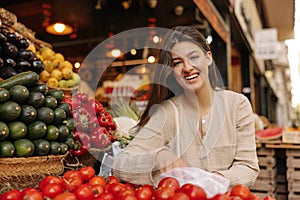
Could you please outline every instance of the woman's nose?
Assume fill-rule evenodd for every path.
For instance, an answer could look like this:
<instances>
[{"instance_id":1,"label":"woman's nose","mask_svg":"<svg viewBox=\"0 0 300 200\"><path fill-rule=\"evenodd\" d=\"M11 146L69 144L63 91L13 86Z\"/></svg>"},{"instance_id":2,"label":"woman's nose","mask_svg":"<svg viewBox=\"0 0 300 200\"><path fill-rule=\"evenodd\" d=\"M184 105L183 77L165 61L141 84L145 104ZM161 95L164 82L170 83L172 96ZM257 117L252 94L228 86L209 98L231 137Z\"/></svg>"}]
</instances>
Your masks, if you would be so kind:
<instances>
[{"instance_id":1,"label":"woman's nose","mask_svg":"<svg viewBox=\"0 0 300 200\"><path fill-rule=\"evenodd\" d=\"M185 61L184 64L184 69L182 69L186 72L191 72L189 71L193 70L193 66L192 63L191 63L187 61Z\"/></svg>"}]
</instances>

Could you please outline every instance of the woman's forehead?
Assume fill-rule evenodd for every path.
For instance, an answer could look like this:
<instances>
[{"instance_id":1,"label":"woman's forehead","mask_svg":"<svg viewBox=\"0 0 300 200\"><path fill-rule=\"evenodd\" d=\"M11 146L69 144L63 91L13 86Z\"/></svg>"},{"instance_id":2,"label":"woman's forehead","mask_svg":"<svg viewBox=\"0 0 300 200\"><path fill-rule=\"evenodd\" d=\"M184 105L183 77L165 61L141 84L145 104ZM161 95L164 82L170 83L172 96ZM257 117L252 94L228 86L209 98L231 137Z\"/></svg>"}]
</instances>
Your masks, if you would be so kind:
<instances>
[{"instance_id":1,"label":"woman's forehead","mask_svg":"<svg viewBox=\"0 0 300 200\"><path fill-rule=\"evenodd\" d=\"M187 56L193 52L203 52L199 46L192 42L188 41L181 41L183 42L179 42L174 45L171 50L171 53L173 57L176 56Z\"/></svg>"}]
</instances>

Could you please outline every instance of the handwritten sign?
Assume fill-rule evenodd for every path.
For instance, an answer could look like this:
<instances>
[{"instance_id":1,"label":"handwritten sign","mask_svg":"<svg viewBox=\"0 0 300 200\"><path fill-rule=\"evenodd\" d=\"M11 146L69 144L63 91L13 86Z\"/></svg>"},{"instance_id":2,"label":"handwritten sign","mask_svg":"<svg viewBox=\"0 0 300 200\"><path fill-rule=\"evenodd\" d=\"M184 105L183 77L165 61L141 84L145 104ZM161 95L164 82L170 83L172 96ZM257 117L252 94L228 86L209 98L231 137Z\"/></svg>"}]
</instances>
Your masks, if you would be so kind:
<instances>
[{"instance_id":1,"label":"handwritten sign","mask_svg":"<svg viewBox=\"0 0 300 200\"><path fill-rule=\"evenodd\" d=\"M277 41L278 43L277 36L277 29L273 28L267 28L269 29L264 29L260 30L255 33L255 55L257 59L261 59L265 60L276 59L278 55L277 54Z\"/></svg>"}]
</instances>

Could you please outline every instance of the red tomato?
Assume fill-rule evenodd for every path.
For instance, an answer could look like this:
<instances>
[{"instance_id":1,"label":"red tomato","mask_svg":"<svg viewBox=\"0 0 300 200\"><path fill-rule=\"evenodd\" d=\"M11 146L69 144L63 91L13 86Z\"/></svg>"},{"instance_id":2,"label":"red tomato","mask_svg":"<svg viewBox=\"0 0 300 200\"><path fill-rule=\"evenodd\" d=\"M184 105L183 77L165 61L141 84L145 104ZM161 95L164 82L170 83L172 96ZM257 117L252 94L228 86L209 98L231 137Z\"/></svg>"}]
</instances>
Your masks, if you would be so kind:
<instances>
[{"instance_id":1,"label":"red tomato","mask_svg":"<svg viewBox=\"0 0 300 200\"><path fill-rule=\"evenodd\" d=\"M53 198L58 195L64 192L64 190L63 186L59 183L51 183L43 187L42 194L44 198L49 197L49 198Z\"/></svg>"},{"instance_id":2,"label":"red tomato","mask_svg":"<svg viewBox=\"0 0 300 200\"><path fill-rule=\"evenodd\" d=\"M230 200L243 200L241 197L237 196L230 196Z\"/></svg>"},{"instance_id":3,"label":"red tomato","mask_svg":"<svg viewBox=\"0 0 300 200\"><path fill-rule=\"evenodd\" d=\"M82 184L84 185L81 185L74 190L74 193L77 199L80 200L92 200L94 197L94 193L91 186L87 184Z\"/></svg>"},{"instance_id":4,"label":"red tomato","mask_svg":"<svg viewBox=\"0 0 300 200\"><path fill-rule=\"evenodd\" d=\"M176 192L178 193L174 193L176 194L171 198L168 200L190 200L190 197L186 194L182 192Z\"/></svg>"},{"instance_id":5,"label":"red tomato","mask_svg":"<svg viewBox=\"0 0 300 200\"><path fill-rule=\"evenodd\" d=\"M158 185L158 189L160 187L169 187L173 189L175 192L178 188L179 189L180 186L178 180L172 177L166 177L162 179L161 179Z\"/></svg>"},{"instance_id":6,"label":"red tomato","mask_svg":"<svg viewBox=\"0 0 300 200\"><path fill-rule=\"evenodd\" d=\"M125 191L126 189L125 185L121 183L112 183L108 185L107 189L108 193L110 193L116 198L118 197L119 193Z\"/></svg>"},{"instance_id":7,"label":"red tomato","mask_svg":"<svg viewBox=\"0 0 300 200\"><path fill-rule=\"evenodd\" d=\"M106 181L104 177L100 176L95 176L89 180L89 184L92 185L101 185L104 190L106 186Z\"/></svg>"},{"instance_id":8,"label":"red tomato","mask_svg":"<svg viewBox=\"0 0 300 200\"><path fill-rule=\"evenodd\" d=\"M75 194L70 192L65 192L63 193L62 193L56 196L53 200L77 200Z\"/></svg>"},{"instance_id":9,"label":"red tomato","mask_svg":"<svg viewBox=\"0 0 300 200\"><path fill-rule=\"evenodd\" d=\"M94 197L98 197L99 196L103 193L104 193L104 188L100 185L91 185L92 191L93 189Z\"/></svg>"},{"instance_id":10,"label":"red tomato","mask_svg":"<svg viewBox=\"0 0 300 200\"><path fill-rule=\"evenodd\" d=\"M135 196L136 196L138 200L152 200L155 196L155 191L152 186L146 184L140 187L135 190Z\"/></svg>"},{"instance_id":11,"label":"red tomato","mask_svg":"<svg viewBox=\"0 0 300 200\"><path fill-rule=\"evenodd\" d=\"M134 192L135 186L133 184L129 183L124 183L124 187L125 185L126 189L133 190Z\"/></svg>"},{"instance_id":12,"label":"red tomato","mask_svg":"<svg viewBox=\"0 0 300 200\"><path fill-rule=\"evenodd\" d=\"M161 187L157 189L156 192L156 199L159 200L167 200L169 199L175 195L175 190L174 192L173 188L167 187Z\"/></svg>"},{"instance_id":13,"label":"red tomato","mask_svg":"<svg viewBox=\"0 0 300 200\"><path fill-rule=\"evenodd\" d=\"M207 198L206 191L205 193L204 189L196 185L188 183L184 184L179 190L179 192L183 192L189 196L191 200L206 200Z\"/></svg>"},{"instance_id":14,"label":"red tomato","mask_svg":"<svg viewBox=\"0 0 300 200\"><path fill-rule=\"evenodd\" d=\"M70 177L68 179L64 179L65 183L65 186L67 190L71 192L75 190L75 189L81 185L82 185L83 181L82 183L82 178L79 176L74 176Z\"/></svg>"},{"instance_id":15,"label":"red tomato","mask_svg":"<svg viewBox=\"0 0 300 200\"><path fill-rule=\"evenodd\" d=\"M33 191L38 191L39 193L39 190L35 188L30 187L28 188L24 188L21 192L21 197L23 198L28 192Z\"/></svg>"},{"instance_id":16,"label":"red tomato","mask_svg":"<svg viewBox=\"0 0 300 200\"><path fill-rule=\"evenodd\" d=\"M211 200L231 200L231 197L229 195L225 194L216 194L215 196L210 199Z\"/></svg>"},{"instance_id":17,"label":"red tomato","mask_svg":"<svg viewBox=\"0 0 300 200\"><path fill-rule=\"evenodd\" d=\"M20 190L16 189L15 189L8 191L3 194L2 193L1 200L21 200L21 194Z\"/></svg>"},{"instance_id":18,"label":"red tomato","mask_svg":"<svg viewBox=\"0 0 300 200\"><path fill-rule=\"evenodd\" d=\"M35 191L36 190L31 190L27 192L26 193L22 198L22 200L44 200L43 195L42 197L42 193L37 190Z\"/></svg>"},{"instance_id":19,"label":"red tomato","mask_svg":"<svg viewBox=\"0 0 300 200\"><path fill-rule=\"evenodd\" d=\"M123 199L127 196L135 196L134 190L128 189L127 189L125 185L125 188L116 195L118 196L113 196L118 199Z\"/></svg>"},{"instance_id":20,"label":"red tomato","mask_svg":"<svg viewBox=\"0 0 300 200\"><path fill-rule=\"evenodd\" d=\"M94 200L114 200L114 198L112 194L108 193L104 193L102 194L98 197L94 198Z\"/></svg>"},{"instance_id":21,"label":"red tomato","mask_svg":"<svg viewBox=\"0 0 300 200\"><path fill-rule=\"evenodd\" d=\"M276 199L270 196L265 196L263 200L274 200Z\"/></svg>"},{"instance_id":22,"label":"red tomato","mask_svg":"<svg viewBox=\"0 0 300 200\"><path fill-rule=\"evenodd\" d=\"M137 200L137 198L133 195L128 194L119 198L117 199L120 200Z\"/></svg>"},{"instance_id":23,"label":"red tomato","mask_svg":"<svg viewBox=\"0 0 300 200\"><path fill-rule=\"evenodd\" d=\"M50 175L45 177L39 182L39 186L40 190L43 190L45 186L49 185L47 184L57 183L63 185L64 185L64 180L62 178L55 176Z\"/></svg>"},{"instance_id":24,"label":"red tomato","mask_svg":"<svg viewBox=\"0 0 300 200\"><path fill-rule=\"evenodd\" d=\"M248 200L262 200L262 199L259 195L252 193L251 192L247 199Z\"/></svg>"},{"instance_id":25,"label":"red tomato","mask_svg":"<svg viewBox=\"0 0 300 200\"><path fill-rule=\"evenodd\" d=\"M119 183L120 181L117 177L113 176L109 176L108 178L107 185L111 184L112 183Z\"/></svg>"},{"instance_id":26,"label":"red tomato","mask_svg":"<svg viewBox=\"0 0 300 200\"><path fill-rule=\"evenodd\" d=\"M246 199L250 196L250 192L251 193L249 188L248 187L244 185L239 184L234 186L233 187L230 192L230 196L237 196L242 198L240 199Z\"/></svg>"},{"instance_id":27,"label":"red tomato","mask_svg":"<svg viewBox=\"0 0 300 200\"><path fill-rule=\"evenodd\" d=\"M70 170L68 171L63 174L63 178L67 180L70 178L75 177L73 176L77 176L83 179L79 171L74 170Z\"/></svg>"},{"instance_id":28,"label":"red tomato","mask_svg":"<svg viewBox=\"0 0 300 200\"><path fill-rule=\"evenodd\" d=\"M79 171L81 175L82 176L84 181L88 181L93 177L95 176L95 171L93 167L89 166L81 168L80 167Z\"/></svg>"}]
</instances>

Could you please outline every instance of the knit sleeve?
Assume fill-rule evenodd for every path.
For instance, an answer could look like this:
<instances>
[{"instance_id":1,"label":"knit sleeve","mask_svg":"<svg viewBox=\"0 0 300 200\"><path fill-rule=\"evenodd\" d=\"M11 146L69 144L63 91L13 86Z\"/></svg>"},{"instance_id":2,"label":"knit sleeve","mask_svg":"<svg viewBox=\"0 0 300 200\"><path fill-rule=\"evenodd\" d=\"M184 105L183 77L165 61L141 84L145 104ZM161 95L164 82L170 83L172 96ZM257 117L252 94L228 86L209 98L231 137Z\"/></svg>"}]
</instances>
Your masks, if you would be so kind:
<instances>
[{"instance_id":1,"label":"knit sleeve","mask_svg":"<svg viewBox=\"0 0 300 200\"><path fill-rule=\"evenodd\" d=\"M236 128L237 146L236 153L232 167L227 170L217 171L222 174L231 181L231 185L242 184L249 186L253 185L259 173L259 169L257 156L256 152L255 131L253 116L253 113L250 102L248 100L244 95L238 94L239 103L235 110L237 118L236 119Z\"/></svg>"},{"instance_id":2,"label":"knit sleeve","mask_svg":"<svg viewBox=\"0 0 300 200\"><path fill-rule=\"evenodd\" d=\"M159 173L155 165L155 160L157 152L164 150L166 150L166 145L172 137L171 133L174 132L174 125L172 125L172 117L169 113L173 113L168 111L169 108L166 106L160 106L155 113L152 114L149 122L145 126L140 128L135 137L119 156L114 159L113 168L113 174L122 180L128 182L136 184L149 184L154 185L157 180L154 180L154 174Z\"/></svg>"}]
</instances>

